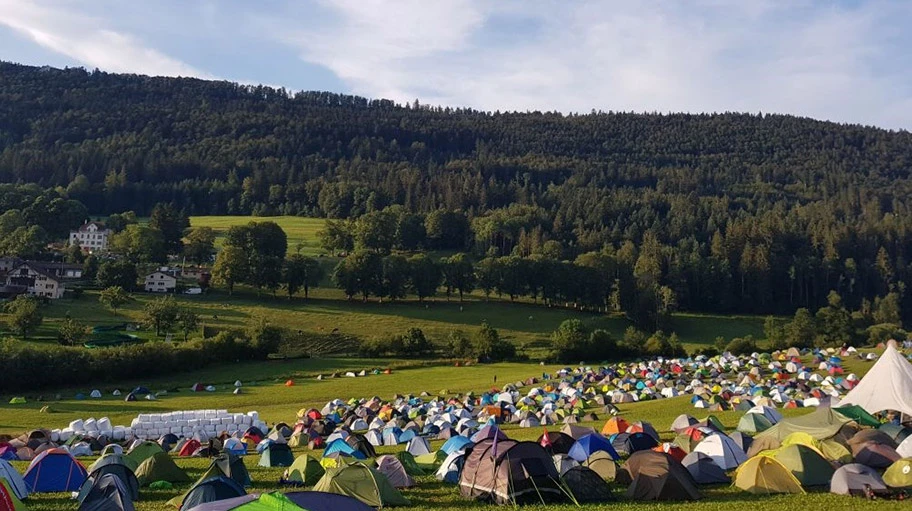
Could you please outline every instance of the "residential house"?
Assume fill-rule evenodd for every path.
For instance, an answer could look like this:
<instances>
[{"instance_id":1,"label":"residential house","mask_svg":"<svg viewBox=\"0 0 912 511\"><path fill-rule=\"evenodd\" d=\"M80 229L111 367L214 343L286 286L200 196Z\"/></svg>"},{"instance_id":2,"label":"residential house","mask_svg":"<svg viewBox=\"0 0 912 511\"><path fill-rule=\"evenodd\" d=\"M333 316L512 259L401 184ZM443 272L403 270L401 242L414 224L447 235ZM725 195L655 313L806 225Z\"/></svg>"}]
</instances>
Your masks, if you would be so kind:
<instances>
[{"instance_id":1,"label":"residential house","mask_svg":"<svg viewBox=\"0 0 912 511\"><path fill-rule=\"evenodd\" d=\"M42 297L53 299L61 298L64 294L65 288L61 279L44 271L40 265L26 262L11 270L6 274L5 291L17 294L27 294L31 296Z\"/></svg>"},{"instance_id":2,"label":"residential house","mask_svg":"<svg viewBox=\"0 0 912 511\"><path fill-rule=\"evenodd\" d=\"M157 271L145 276L144 289L147 292L155 292L166 293L175 292L177 285L177 278L170 274L162 271Z\"/></svg>"},{"instance_id":3,"label":"residential house","mask_svg":"<svg viewBox=\"0 0 912 511\"><path fill-rule=\"evenodd\" d=\"M76 230L71 231L69 240L71 245L79 244L83 251L92 253L97 252L101 252L107 250L108 240L113 231L105 228L103 224L96 222L86 222Z\"/></svg>"}]
</instances>

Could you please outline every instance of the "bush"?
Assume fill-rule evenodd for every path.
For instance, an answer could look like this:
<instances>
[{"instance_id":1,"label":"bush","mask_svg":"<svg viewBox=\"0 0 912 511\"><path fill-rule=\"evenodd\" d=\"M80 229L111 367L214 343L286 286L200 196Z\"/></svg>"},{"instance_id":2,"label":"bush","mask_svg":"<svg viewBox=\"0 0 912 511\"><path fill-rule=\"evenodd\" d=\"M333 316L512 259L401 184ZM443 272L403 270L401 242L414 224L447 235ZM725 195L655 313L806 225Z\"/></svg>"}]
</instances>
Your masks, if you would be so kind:
<instances>
[{"instance_id":1,"label":"bush","mask_svg":"<svg viewBox=\"0 0 912 511\"><path fill-rule=\"evenodd\" d=\"M374 357L389 356L409 358L419 357L427 355L433 351L433 347L429 340L424 335L422 330L418 328L411 328L404 334L387 337L383 337L362 341L359 347L359 355L366 357Z\"/></svg>"},{"instance_id":2,"label":"bush","mask_svg":"<svg viewBox=\"0 0 912 511\"><path fill-rule=\"evenodd\" d=\"M725 346L725 351L729 352L734 355L748 355L759 350L758 349L756 342L752 336L748 336L743 338L735 338Z\"/></svg>"},{"instance_id":3,"label":"bush","mask_svg":"<svg viewBox=\"0 0 912 511\"><path fill-rule=\"evenodd\" d=\"M904 340L908 338L908 333L899 326L899 325L891 323L883 323L870 326L866 330L868 337L867 341L869 345L874 346L892 339L902 342Z\"/></svg>"},{"instance_id":4,"label":"bush","mask_svg":"<svg viewBox=\"0 0 912 511\"><path fill-rule=\"evenodd\" d=\"M480 362L495 362L507 360L514 358L516 354L515 346L511 343L500 338L498 331L490 326L485 321L473 337L473 344L476 356Z\"/></svg>"}]
</instances>

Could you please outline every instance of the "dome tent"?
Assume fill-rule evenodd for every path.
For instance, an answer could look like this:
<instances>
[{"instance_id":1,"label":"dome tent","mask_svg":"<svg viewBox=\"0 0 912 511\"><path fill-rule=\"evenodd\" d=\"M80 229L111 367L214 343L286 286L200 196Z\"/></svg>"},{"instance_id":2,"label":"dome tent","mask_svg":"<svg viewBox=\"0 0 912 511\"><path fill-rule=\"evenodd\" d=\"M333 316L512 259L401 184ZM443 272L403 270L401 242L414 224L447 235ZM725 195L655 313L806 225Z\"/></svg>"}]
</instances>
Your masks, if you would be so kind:
<instances>
[{"instance_id":1,"label":"dome tent","mask_svg":"<svg viewBox=\"0 0 912 511\"><path fill-rule=\"evenodd\" d=\"M862 495L866 487L868 487L875 492L882 492L887 490L885 483L877 471L869 467L856 463L852 463L843 466L836 470L832 477L830 485L830 492L843 495Z\"/></svg>"},{"instance_id":2,"label":"dome tent","mask_svg":"<svg viewBox=\"0 0 912 511\"><path fill-rule=\"evenodd\" d=\"M559 476L551 458L539 444L532 442L517 442L513 440L495 440L487 439L478 443L467 453L459 481L460 493L465 497L505 504L523 504L561 502L565 496L558 484Z\"/></svg>"},{"instance_id":3,"label":"dome tent","mask_svg":"<svg viewBox=\"0 0 912 511\"><path fill-rule=\"evenodd\" d=\"M389 482L384 475L360 462L334 469L329 469L313 488L314 491L340 494L355 498L369 506L377 508L391 506L408 506L412 504L400 494Z\"/></svg>"}]
</instances>

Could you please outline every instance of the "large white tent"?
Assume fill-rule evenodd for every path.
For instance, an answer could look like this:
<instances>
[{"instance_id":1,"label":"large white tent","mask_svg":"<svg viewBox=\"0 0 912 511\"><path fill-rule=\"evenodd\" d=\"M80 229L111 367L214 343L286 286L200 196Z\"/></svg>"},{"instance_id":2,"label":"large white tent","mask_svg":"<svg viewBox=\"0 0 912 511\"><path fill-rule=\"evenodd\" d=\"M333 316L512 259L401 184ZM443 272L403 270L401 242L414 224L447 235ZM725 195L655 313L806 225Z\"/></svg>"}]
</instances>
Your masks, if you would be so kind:
<instances>
[{"instance_id":1,"label":"large white tent","mask_svg":"<svg viewBox=\"0 0 912 511\"><path fill-rule=\"evenodd\" d=\"M912 415L912 365L897 349L895 341L889 341L883 354L854 389L847 394L840 404L845 405L851 404L860 406L870 413L876 413L888 410L895 410L907 415Z\"/></svg>"}]
</instances>

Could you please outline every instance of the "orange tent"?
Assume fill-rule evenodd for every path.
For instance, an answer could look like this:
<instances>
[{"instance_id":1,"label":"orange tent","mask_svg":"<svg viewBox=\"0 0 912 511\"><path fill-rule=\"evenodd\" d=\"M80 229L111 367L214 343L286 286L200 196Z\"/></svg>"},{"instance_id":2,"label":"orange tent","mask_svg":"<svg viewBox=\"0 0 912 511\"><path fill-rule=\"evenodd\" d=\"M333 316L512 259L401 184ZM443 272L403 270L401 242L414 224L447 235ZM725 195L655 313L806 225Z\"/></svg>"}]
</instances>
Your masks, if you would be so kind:
<instances>
[{"instance_id":1,"label":"orange tent","mask_svg":"<svg viewBox=\"0 0 912 511\"><path fill-rule=\"evenodd\" d=\"M294 381L290 379L285 382L285 386L288 387L294 386Z\"/></svg>"},{"instance_id":2,"label":"orange tent","mask_svg":"<svg viewBox=\"0 0 912 511\"><path fill-rule=\"evenodd\" d=\"M608 419L602 429L601 433L606 436L626 432L630 424L626 420L619 416L615 416Z\"/></svg>"}]
</instances>

